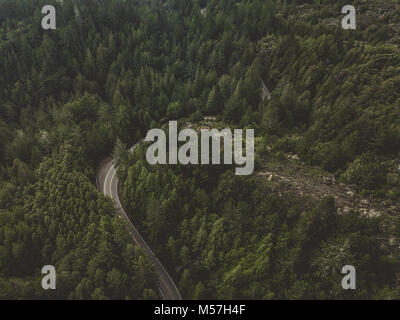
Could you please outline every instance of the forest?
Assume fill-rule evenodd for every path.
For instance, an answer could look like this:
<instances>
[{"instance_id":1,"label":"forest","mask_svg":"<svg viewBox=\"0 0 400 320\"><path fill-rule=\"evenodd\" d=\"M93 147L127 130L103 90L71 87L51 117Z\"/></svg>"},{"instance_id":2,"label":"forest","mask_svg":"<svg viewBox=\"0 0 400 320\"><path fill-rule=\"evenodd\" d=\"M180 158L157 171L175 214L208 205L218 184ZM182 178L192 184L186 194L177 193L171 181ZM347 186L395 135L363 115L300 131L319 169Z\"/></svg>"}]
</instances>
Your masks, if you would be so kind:
<instances>
[{"instance_id":1,"label":"forest","mask_svg":"<svg viewBox=\"0 0 400 320\"><path fill-rule=\"evenodd\" d=\"M0 0L0 299L159 299L157 274L145 255L131 240L125 224L118 217L111 201L96 190L96 166L112 153L119 166L121 200L131 219L171 274L185 299L400 299L400 92L400 4L396 0L352 1L357 10L357 30L341 29L341 9L348 1L319 0L195 0L84 0L45 1L39 0ZM248 177L236 177L231 166L150 166L146 161L144 147L129 155L127 149L144 138L149 129L162 127L166 121L182 119L180 123L199 123L210 115L227 127L255 129L256 139L256 172ZM381 204L390 214L366 215L354 208L340 215L337 199L329 194L318 199L292 191L277 190L272 182L257 173L274 159L282 159L293 153L307 167L316 167L334 177L338 184L349 185L361 196ZM57 290L45 291L40 287L42 265L53 264L57 270ZM344 291L341 287L341 267L349 264L357 267L357 290ZM43 30L41 7L47 4L53 4L57 11L57 30ZM263 92L264 85L271 95L266 98Z\"/></svg>"},{"instance_id":2,"label":"forest","mask_svg":"<svg viewBox=\"0 0 400 320\"><path fill-rule=\"evenodd\" d=\"M143 150L137 154L120 157L121 166L128 168L124 185L123 200L134 222L143 231L158 255L179 280L179 288L185 298L196 299L399 299L399 293L393 280L398 278L399 262L398 249L391 240L398 237L399 221L386 217L366 217L353 210L344 216L337 213L334 199L330 196L318 201L295 194L274 192L270 184L257 176L236 176L231 168L222 167L210 172L209 166L159 166L155 168L147 164ZM343 265L357 265L357 285L360 290L343 291L340 283L343 276L340 272Z\"/></svg>"}]
</instances>

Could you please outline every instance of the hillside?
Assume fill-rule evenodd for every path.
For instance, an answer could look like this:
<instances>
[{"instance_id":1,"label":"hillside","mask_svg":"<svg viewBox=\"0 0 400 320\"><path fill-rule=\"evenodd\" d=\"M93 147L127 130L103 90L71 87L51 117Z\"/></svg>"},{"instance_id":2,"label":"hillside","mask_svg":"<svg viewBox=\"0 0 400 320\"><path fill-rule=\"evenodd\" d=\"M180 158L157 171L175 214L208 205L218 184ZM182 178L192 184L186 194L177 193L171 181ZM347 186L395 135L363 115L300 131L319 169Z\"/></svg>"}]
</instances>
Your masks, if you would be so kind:
<instances>
[{"instance_id":1,"label":"hillside","mask_svg":"<svg viewBox=\"0 0 400 320\"><path fill-rule=\"evenodd\" d=\"M352 0L357 10L357 30L343 30L341 9L348 2L328 0L207 0L190 1L176 0L67 0L61 1L27 0L0 0L0 299L126 299L158 299L157 275L143 252L136 247L111 201L96 190L96 167L112 155L118 163L121 199L130 218L176 281L184 298L248 299L400 299L400 209L400 2L395 0ZM169 120L185 119L194 125L205 117L229 128L255 129L256 169L252 176L238 177L231 166L150 166L144 158L144 148L129 156L126 150L144 138L150 129L163 127ZM40 288L41 266L52 263L58 271L59 285L55 293ZM342 266L350 264L357 268L357 290L344 291L340 285ZM46 4L53 4L57 12L57 30L43 30L41 8Z\"/></svg>"}]
</instances>

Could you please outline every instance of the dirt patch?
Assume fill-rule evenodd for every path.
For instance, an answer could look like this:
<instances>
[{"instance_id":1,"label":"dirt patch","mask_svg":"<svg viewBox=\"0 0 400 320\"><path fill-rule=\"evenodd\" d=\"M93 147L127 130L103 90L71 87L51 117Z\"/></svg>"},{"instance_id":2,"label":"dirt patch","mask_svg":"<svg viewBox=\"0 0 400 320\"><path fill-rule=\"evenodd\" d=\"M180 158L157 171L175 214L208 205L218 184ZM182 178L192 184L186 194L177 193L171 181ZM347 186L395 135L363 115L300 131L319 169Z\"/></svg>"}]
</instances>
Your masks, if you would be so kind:
<instances>
[{"instance_id":1,"label":"dirt patch","mask_svg":"<svg viewBox=\"0 0 400 320\"><path fill-rule=\"evenodd\" d=\"M357 193L352 187L342 183L338 183L333 175L328 173L324 173L315 168L311 168L306 166L297 160L283 161L278 164L267 164L255 174L266 179L276 188L281 191L291 191L303 196L309 196L315 199L321 199L327 196L332 196L336 201L339 214L344 214L349 212L355 210L366 216L378 216L384 214L397 215L400 211L400 207L389 203L379 202L371 198L364 197Z\"/></svg>"}]
</instances>

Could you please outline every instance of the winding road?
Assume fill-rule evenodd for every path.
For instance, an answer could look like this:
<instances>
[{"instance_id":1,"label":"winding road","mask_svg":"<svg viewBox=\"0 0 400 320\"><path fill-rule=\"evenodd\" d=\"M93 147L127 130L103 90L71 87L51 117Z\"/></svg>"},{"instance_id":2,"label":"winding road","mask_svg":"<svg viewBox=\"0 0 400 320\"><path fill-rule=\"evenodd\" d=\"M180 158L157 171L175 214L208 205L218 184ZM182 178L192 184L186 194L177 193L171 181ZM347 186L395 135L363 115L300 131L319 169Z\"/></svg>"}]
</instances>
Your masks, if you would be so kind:
<instances>
[{"instance_id":1,"label":"winding road","mask_svg":"<svg viewBox=\"0 0 400 320\"><path fill-rule=\"evenodd\" d=\"M117 168L114 166L112 158L108 158L101 163L98 173L98 187L103 194L113 199L114 201L114 205L120 215L127 223L133 239L138 246L144 249L146 254L158 273L160 278L159 287L160 292L164 300L182 300L178 290L172 279L166 270L136 229L125 212L120 202L118 194L118 187ZM138 145L134 145L129 151L133 151Z\"/></svg>"}]
</instances>

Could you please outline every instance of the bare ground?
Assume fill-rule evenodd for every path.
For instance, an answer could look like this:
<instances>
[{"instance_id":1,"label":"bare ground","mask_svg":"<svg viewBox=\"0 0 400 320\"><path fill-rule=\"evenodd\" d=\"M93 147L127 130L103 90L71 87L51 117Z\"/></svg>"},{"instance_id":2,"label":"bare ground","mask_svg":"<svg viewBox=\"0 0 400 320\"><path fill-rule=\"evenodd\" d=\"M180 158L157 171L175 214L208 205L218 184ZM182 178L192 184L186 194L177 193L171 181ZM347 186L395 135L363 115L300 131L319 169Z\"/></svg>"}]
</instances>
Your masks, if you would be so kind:
<instances>
[{"instance_id":1,"label":"bare ground","mask_svg":"<svg viewBox=\"0 0 400 320\"><path fill-rule=\"evenodd\" d=\"M368 197L364 197L357 193L354 188L345 184L336 182L335 177L331 174L323 172L319 169L306 166L298 160L292 160L293 156L288 155L288 159L277 163L269 163L264 165L256 174L269 180L274 187L281 192L285 191L289 191L316 199L320 199L331 195L336 201L337 208L339 213L344 214L354 210L358 211L362 214L368 216L378 216L384 214L395 215L399 215L400 211L400 205L389 201L379 201Z\"/></svg>"}]
</instances>

